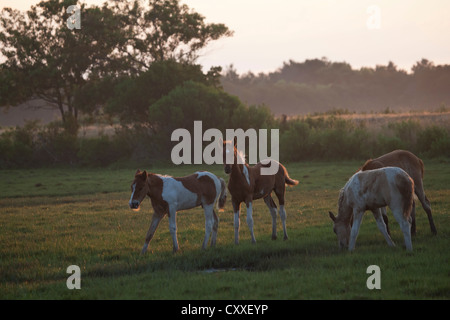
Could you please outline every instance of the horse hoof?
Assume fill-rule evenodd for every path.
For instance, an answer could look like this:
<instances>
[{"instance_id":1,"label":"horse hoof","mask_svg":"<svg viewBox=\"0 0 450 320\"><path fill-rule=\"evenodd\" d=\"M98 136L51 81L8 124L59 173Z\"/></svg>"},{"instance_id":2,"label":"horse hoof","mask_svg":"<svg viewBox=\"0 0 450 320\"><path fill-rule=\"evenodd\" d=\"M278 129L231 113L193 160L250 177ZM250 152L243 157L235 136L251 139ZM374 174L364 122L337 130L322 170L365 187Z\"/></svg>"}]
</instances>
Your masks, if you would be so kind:
<instances>
[{"instance_id":1,"label":"horse hoof","mask_svg":"<svg viewBox=\"0 0 450 320\"><path fill-rule=\"evenodd\" d=\"M277 240L277 235L272 235L272 240Z\"/></svg>"},{"instance_id":2,"label":"horse hoof","mask_svg":"<svg viewBox=\"0 0 450 320\"><path fill-rule=\"evenodd\" d=\"M286 236L288 235L284 236L283 240L286 241L284 240L288 240L288 236Z\"/></svg>"}]
</instances>

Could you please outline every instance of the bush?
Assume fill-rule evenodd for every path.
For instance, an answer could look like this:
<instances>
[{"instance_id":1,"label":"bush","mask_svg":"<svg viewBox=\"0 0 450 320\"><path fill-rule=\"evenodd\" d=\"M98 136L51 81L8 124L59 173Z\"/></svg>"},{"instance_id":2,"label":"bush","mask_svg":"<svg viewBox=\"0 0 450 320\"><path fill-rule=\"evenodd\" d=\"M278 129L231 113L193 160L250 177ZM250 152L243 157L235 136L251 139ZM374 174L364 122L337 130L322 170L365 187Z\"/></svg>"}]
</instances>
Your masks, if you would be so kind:
<instances>
[{"instance_id":1,"label":"bush","mask_svg":"<svg viewBox=\"0 0 450 320\"><path fill-rule=\"evenodd\" d=\"M35 139L34 137L38 129L38 121L29 121L22 127L17 127L13 129L9 129L0 135L0 168L12 168L28 166L34 163L35 159L34 152Z\"/></svg>"},{"instance_id":2,"label":"bush","mask_svg":"<svg viewBox=\"0 0 450 320\"><path fill-rule=\"evenodd\" d=\"M29 122L24 126L6 130L0 136L0 168L17 168L47 166L56 164L101 167L113 165L143 165L147 167L156 162L167 162L172 148L175 142L170 141L172 131L177 128L186 128L191 131L195 120L203 120L203 131L209 128L220 128L225 135L225 128L262 129L280 128L280 161L349 160L357 159L361 160L381 155L397 149L407 149L421 157L450 157L450 134L449 129L435 125L423 128L415 121L392 122L383 128L382 133L374 134L362 122L359 126L355 122L332 116L318 116L278 121L265 106L246 106L235 97L229 95L220 89L193 82L188 82L154 104L149 108L153 125L149 126L143 125L123 126L112 136L101 135L93 138L81 138L75 135L58 123L41 126L36 122Z\"/></svg>"},{"instance_id":3,"label":"bush","mask_svg":"<svg viewBox=\"0 0 450 320\"><path fill-rule=\"evenodd\" d=\"M423 130L418 136L417 146L422 153L430 157L450 156L450 136L448 131L444 128L433 125Z\"/></svg>"},{"instance_id":4,"label":"bush","mask_svg":"<svg viewBox=\"0 0 450 320\"><path fill-rule=\"evenodd\" d=\"M280 140L280 152L283 156L283 160L289 161L312 160L322 159L329 160L356 159L364 158L369 156L373 148L371 148L370 136L367 130L363 125L357 126L349 120L340 119L333 117L326 118L322 117L314 118L308 117L304 119L289 120L287 129L282 132Z\"/></svg>"},{"instance_id":5,"label":"bush","mask_svg":"<svg viewBox=\"0 0 450 320\"><path fill-rule=\"evenodd\" d=\"M391 130L394 137L401 141L402 149L407 149L414 153L418 152L417 144L418 134L422 129L420 123L416 121L412 120L406 120L408 121L395 122L389 123L387 127Z\"/></svg>"}]
</instances>

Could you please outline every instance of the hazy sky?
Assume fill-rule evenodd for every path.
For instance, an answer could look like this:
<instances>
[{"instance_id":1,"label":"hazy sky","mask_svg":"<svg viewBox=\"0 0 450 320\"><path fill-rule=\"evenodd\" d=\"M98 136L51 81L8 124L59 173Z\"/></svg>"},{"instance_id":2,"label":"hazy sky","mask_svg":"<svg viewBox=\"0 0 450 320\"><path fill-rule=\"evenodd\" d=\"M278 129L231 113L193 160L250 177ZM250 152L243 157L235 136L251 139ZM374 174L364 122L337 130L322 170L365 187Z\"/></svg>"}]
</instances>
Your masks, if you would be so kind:
<instances>
[{"instance_id":1,"label":"hazy sky","mask_svg":"<svg viewBox=\"0 0 450 320\"><path fill-rule=\"evenodd\" d=\"M300 62L309 59L326 57L332 61L346 61L356 68L364 66L373 67L378 64L386 65L391 60L399 67L408 71L419 59L426 58L437 64L450 64L450 0L275 0L180 0L191 8L205 16L208 22L225 23L235 34L231 37L216 41L203 51L198 61L206 69L213 65L227 66L233 64L240 74L250 71L255 73L273 71L290 59ZM40 1L34 0L0 0L0 7L8 6L24 10ZM104 0L86 0L87 3L101 4Z\"/></svg>"}]
</instances>

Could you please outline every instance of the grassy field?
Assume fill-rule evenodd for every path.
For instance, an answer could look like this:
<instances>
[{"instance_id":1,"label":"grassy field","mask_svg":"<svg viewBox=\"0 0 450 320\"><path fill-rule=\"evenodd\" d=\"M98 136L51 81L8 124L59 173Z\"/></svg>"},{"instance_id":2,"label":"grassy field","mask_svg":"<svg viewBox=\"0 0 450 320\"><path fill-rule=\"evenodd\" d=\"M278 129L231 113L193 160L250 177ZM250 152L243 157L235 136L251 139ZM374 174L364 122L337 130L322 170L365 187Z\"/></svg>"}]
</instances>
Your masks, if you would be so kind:
<instances>
[{"instance_id":1,"label":"grassy field","mask_svg":"<svg viewBox=\"0 0 450 320\"><path fill-rule=\"evenodd\" d=\"M254 213L256 245L251 244L244 213L241 217L240 245L234 245L233 217L230 200L226 205L225 211L221 213L217 246L204 251L200 250L204 232L204 216L200 208L178 213L178 238L181 251L173 255L167 216L161 223L146 255L142 256L140 252L151 218L151 204L147 199L138 213L128 209L130 186L136 168L117 170L101 169L48 169L0 171L0 299L290 299L450 299L450 165L449 161L425 161L426 169L424 182L427 195L431 202L438 235L432 237L424 209L417 205L417 234L413 239L413 253L407 253L404 248L402 232L390 212L392 237L397 246L389 248L369 212L365 215L354 253L339 252L328 211L336 211L338 191L363 162L323 163L296 163L286 164L291 177L299 180L300 184L287 190L286 201L288 240L282 241L281 223L278 218L279 240L271 241L271 219L263 200L254 203ZM371 265L379 265L381 272L381 290L368 290L366 268ZM78 265L81 270L81 290L68 290L66 268L71 265ZM184 175L205 167L178 167L142 168L155 172L177 176ZM226 179L221 166L213 166L208 169Z\"/></svg>"}]
</instances>

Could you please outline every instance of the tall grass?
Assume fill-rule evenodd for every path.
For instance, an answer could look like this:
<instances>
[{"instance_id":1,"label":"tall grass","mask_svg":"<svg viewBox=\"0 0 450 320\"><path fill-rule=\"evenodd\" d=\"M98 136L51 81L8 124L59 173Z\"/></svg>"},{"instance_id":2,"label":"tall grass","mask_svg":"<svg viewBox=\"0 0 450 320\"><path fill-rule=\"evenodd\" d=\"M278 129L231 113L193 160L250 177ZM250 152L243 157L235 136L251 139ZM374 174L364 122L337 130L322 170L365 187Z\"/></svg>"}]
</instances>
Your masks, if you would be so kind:
<instances>
[{"instance_id":1,"label":"tall grass","mask_svg":"<svg viewBox=\"0 0 450 320\"><path fill-rule=\"evenodd\" d=\"M337 112L291 119L277 119L265 108L250 107L243 115L243 123L233 122L235 127L250 128L280 128L280 153L282 161L345 160L368 159L398 149L407 149L422 157L435 158L450 158L450 127L447 113L428 114L422 117L416 114L395 118L389 114L365 116L344 114ZM114 134L85 137L72 136L54 123L42 128L35 122L29 122L25 127L6 130L0 134L0 169L50 167L57 165L77 167L111 167L122 168L139 163L154 164L166 161L174 144L170 139L170 134L156 135L148 127L132 128L124 127L116 129ZM185 125L191 130L193 124ZM215 125L208 122L208 126Z\"/></svg>"}]
</instances>

